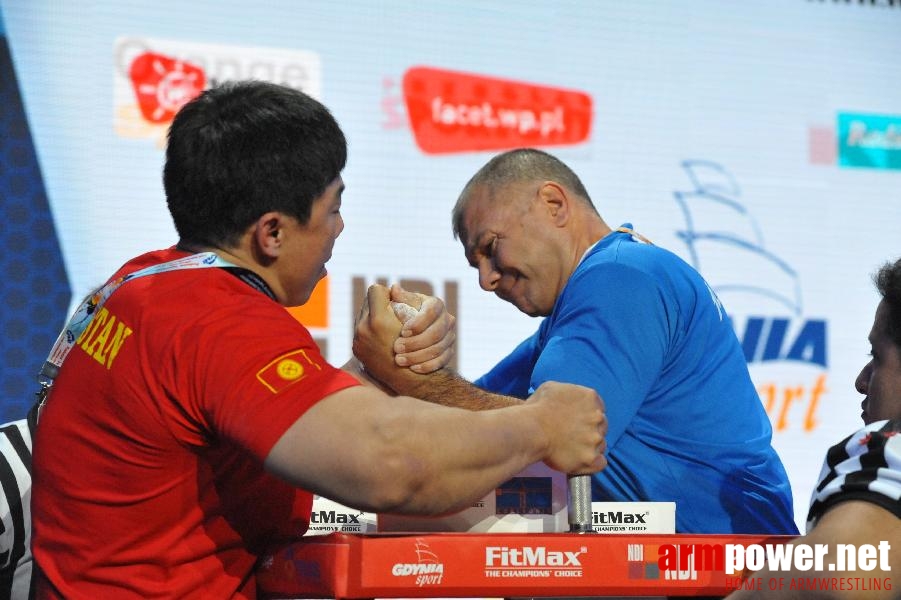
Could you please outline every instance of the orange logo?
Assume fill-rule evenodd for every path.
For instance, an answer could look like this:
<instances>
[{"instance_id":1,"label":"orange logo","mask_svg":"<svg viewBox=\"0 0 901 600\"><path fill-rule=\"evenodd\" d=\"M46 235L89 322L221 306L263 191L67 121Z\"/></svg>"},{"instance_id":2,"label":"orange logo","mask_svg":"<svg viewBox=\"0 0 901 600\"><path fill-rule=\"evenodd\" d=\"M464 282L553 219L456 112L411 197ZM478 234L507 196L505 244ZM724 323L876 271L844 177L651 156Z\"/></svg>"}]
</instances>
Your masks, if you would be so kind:
<instances>
[{"instance_id":1,"label":"orange logo","mask_svg":"<svg viewBox=\"0 0 901 600\"><path fill-rule=\"evenodd\" d=\"M152 123L168 123L183 105L200 94L206 86L206 77L204 71L195 65L154 52L144 52L133 61L129 69L129 74L142 116Z\"/></svg>"},{"instance_id":2,"label":"orange logo","mask_svg":"<svg viewBox=\"0 0 901 600\"><path fill-rule=\"evenodd\" d=\"M507 149L527 146L571 145L586 141L590 133L592 118L592 101L589 95L582 92L424 67L414 67L404 73L403 90L409 120L417 144L423 152L432 154Z\"/></svg>"}]
</instances>

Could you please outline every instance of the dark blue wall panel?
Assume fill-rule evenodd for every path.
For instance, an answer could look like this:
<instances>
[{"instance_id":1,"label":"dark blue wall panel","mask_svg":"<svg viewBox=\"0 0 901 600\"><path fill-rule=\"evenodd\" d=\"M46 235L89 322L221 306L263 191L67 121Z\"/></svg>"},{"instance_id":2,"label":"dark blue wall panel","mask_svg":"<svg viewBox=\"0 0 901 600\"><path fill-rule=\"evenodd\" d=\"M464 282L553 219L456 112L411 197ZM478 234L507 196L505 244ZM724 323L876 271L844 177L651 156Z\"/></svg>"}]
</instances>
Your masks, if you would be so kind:
<instances>
[{"instance_id":1,"label":"dark blue wall panel","mask_svg":"<svg viewBox=\"0 0 901 600\"><path fill-rule=\"evenodd\" d=\"M34 146L18 86L7 40L0 24L0 276L2 280L0 292L0 418L3 422L23 417L33 401L38 370L65 321L71 293Z\"/></svg>"}]
</instances>

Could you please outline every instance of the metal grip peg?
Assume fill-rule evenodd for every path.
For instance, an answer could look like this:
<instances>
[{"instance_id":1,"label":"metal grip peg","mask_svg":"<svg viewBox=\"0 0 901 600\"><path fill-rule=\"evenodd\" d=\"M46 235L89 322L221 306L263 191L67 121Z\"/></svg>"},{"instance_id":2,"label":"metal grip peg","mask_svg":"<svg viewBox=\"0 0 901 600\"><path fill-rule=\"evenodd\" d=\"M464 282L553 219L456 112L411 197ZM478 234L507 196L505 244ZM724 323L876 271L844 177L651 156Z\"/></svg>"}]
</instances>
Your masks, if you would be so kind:
<instances>
[{"instance_id":1,"label":"metal grip peg","mask_svg":"<svg viewBox=\"0 0 901 600\"><path fill-rule=\"evenodd\" d=\"M591 475L568 475L568 487L569 491L568 508L569 531L575 533L594 533L592 522L591 491Z\"/></svg>"}]
</instances>

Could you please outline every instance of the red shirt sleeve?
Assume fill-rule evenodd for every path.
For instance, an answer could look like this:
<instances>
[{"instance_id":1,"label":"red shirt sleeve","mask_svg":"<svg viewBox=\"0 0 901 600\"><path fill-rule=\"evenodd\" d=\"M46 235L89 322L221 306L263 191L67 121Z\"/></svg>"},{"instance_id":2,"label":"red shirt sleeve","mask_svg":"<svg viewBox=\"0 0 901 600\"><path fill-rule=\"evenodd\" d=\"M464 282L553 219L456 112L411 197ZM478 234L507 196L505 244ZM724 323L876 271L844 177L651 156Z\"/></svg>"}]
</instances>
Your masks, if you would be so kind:
<instances>
[{"instance_id":1,"label":"red shirt sleeve","mask_svg":"<svg viewBox=\"0 0 901 600\"><path fill-rule=\"evenodd\" d=\"M256 302L245 308L241 321L218 333L208 328L202 339L204 344L215 345L215 352L210 352L204 368L198 373L204 392L201 396L202 414L210 429L248 449L261 460L265 459L271 449L289 427L311 407L326 396L361 383L349 374L329 364L321 354L309 331L293 318L282 306Z\"/></svg>"}]
</instances>

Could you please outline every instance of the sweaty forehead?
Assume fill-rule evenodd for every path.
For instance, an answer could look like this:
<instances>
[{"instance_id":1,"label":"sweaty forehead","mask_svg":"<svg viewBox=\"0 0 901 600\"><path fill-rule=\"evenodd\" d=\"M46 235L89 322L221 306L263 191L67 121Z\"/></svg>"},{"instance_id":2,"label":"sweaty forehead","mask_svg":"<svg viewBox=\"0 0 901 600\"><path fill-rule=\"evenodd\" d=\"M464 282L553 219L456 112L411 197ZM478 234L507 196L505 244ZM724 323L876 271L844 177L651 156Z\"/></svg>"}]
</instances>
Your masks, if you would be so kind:
<instances>
[{"instance_id":1,"label":"sweaty forehead","mask_svg":"<svg viewBox=\"0 0 901 600\"><path fill-rule=\"evenodd\" d=\"M529 197L527 193L533 186L525 182L515 182L517 183L494 184L482 184L474 187L468 192L463 207L463 224L471 227L473 219L484 220L486 216L509 208L522 203L523 199Z\"/></svg>"}]
</instances>

